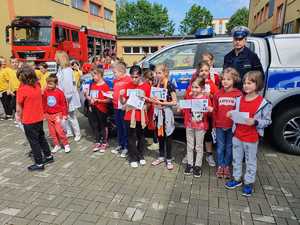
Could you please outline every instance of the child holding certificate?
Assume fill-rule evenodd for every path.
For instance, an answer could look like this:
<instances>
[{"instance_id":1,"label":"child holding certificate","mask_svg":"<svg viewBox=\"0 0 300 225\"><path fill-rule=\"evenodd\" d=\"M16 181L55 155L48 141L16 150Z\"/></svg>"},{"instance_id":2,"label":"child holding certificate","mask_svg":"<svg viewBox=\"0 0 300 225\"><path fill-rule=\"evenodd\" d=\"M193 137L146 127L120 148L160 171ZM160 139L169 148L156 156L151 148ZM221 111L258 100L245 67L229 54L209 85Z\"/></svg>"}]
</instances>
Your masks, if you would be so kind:
<instances>
[{"instance_id":1,"label":"child holding certificate","mask_svg":"<svg viewBox=\"0 0 300 225\"><path fill-rule=\"evenodd\" d=\"M271 124L271 111L272 107L270 103L261 96L259 94L263 87L263 77L260 71L251 71L246 73L243 79L243 90L245 95L237 99L235 110L228 113L228 116L232 118L233 122L233 126L232 130L234 135L233 140L233 179L225 184L225 187L229 189L234 189L244 184L242 191L242 194L247 197L252 195L254 182L255 182L257 166L257 154L259 139L264 133L264 128ZM245 168L244 182L242 182L242 168L244 155L245 156L246 170ZM245 118L244 114L248 114L248 118Z\"/></svg>"},{"instance_id":2,"label":"child holding certificate","mask_svg":"<svg viewBox=\"0 0 300 225\"><path fill-rule=\"evenodd\" d=\"M222 84L222 89L218 91L214 97L214 111L213 115L214 127L216 129L216 133L217 161L218 167L215 175L219 178L231 178L230 167L232 160L232 120L226 117L228 112L235 109L236 98L242 95L241 91L235 88L234 87L236 83L240 81L240 77L238 72L233 68L228 68L224 69L221 82Z\"/></svg>"},{"instance_id":3,"label":"child holding certificate","mask_svg":"<svg viewBox=\"0 0 300 225\"><path fill-rule=\"evenodd\" d=\"M150 96L150 91L151 87L148 83L143 81L141 68L138 66L132 66L130 70L130 75L132 80L126 87L125 91L120 93L121 95L121 103L125 105L125 113L124 120L126 121L128 128L128 156L131 168L137 168L139 164L142 166L146 164L144 157L145 145L145 129L148 121L147 112L147 107L144 99L148 99Z\"/></svg>"},{"instance_id":4,"label":"child holding certificate","mask_svg":"<svg viewBox=\"0 0 300 225\"><path fill-rule=\"evenodd\" d=\"M175 129L174 120L174 115L172 110L172 106L176 106L177 102L176 93L174 85L169 81L169 70L166 64L160 64L156 66L155 71L158 82L155 89L157 95L154 96L159 96L162 98L154 97L150 99L154 105L154 117L156 130L159 141L159 157L154 161L152 163L153 167L165 162L168 170L172 170L174 166L173 167L172 160L172 135ZM161 88L161 92L157 91ZM151 92L152 95L152 89Z\"/></svg>"},{"instance_id":5,"label":"child holding certificate","mask_svg":"<svg viewBox=\"0 0 300 225\"><path fill-rule=\"evenodd\" d=\"M182 110L184 117L184 124L186 128L187 150L187 160L188 162L184 174L189 175L193 173L194 177L200 177L202 173L201 168L202 167L203 149L204 136L209 127L208 118L208 114L213 111L209 97L205 93L205 80L200 77L193 81L191 88L191 95L187 96L185 101L191 100L191 108L186 107ZM204 110L197 107L193 107L195 100L206 100L208 107ZM195 149L196 155L195 166L194 164L193 155Z\"/></svg>"}]
</instances>

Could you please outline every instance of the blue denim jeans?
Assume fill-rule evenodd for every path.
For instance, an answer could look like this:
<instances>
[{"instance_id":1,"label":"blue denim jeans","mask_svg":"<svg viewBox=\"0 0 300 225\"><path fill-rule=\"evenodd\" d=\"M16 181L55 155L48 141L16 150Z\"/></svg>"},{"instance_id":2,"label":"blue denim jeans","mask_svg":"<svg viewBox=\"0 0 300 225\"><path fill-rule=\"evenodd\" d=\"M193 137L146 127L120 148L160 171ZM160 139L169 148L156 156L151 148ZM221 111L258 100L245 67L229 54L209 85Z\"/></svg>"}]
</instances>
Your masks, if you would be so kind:
<instances>
[{"instance_id":1,"label":"blue denim jeans","mask_svg":"<svg viewBox=\"0 0 300 225\"><path fill-rule=\"evenodd\" d=\"M223 166L221 167L229 166L231 165L232 159L232 136L233 138L232 129L230 128L216 128L216 133L217 153L217 160L218 166Z\"/></svg>"},{"instance_id":2,"label":"blue denim jeans","mask_svg":"<svg viewBox=\"0 0 300 225\"><path fill-rule=\"evenodd\" d=\"M125 111L119 109L115 109L115 121L117 128L117 134L118 142L119 146L123 149L128 149L128 127L124 119Z\"/></svg>"}]
</instances>

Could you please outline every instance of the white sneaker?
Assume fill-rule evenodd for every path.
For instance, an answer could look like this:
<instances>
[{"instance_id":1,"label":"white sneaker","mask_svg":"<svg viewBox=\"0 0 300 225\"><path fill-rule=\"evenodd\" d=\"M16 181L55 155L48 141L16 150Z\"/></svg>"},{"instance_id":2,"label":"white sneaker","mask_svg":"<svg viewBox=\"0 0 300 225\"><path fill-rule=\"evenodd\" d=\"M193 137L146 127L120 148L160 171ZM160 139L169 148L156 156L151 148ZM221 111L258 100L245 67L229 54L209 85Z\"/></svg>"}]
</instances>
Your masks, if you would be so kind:
<instances>
[{"instance_id":1,"label":"white sneaker","mask_svg":"<svg viewBox=\"0 0 300 225\"><path fill-rule=\"evenodd\" d=\"M216 166L216 164L214 160L213 155L210 155L206 156L206 161L207 161L209 166L214 167Z\"/></svg>"},{"instance_id":2,"label":"white sneaker","mask_svg":"<svg viewBox=\"0 0 300 225\"><path fill-rule=\"evenodd\" d=\"M121 158L125 158L127 155L128 150L126 149L122 150L122 151L120 155Z\"/></svg>"},{"instance_id":3,"label":"white sneaker","mask_svg":"<svg viewBox=\"0 0 300 225\"><path fill-rule=\"evenodd\" d=\"M74 140L75 142L79 142L81 138L81 135L77 135L79 136L75 136Z\"/></svg>"},{"instance_id":4,"label":"white sneaker","mask_svg":"<svg viewBox=\"0 0 300 225\"><path fill-rule=\"evenodd\" d=\"M58 152L61 148L61 146L59 145L55 145L53 149L52 148L51 153L54 153Z\"/></svg>"},{"instance_id":5,"label":"white sneaker","mask_svg":"<svg viewBox=\"0 0 300 225\"><path fill-rule=\"evenodd\" d=\"M136 162L131 162L130 165L132 168L137 168L138 167L138 163Z\"/></svg>"},{"instance_id":6,"label":"white sneaker","mask_svg":"<svg viewBox=\"0 0 300 225\"><path fill-rule=\"evenodd\" d=\"M140 165L144 166L145 164L146 166L146 160L143 159L139 161Z\"/></svg>"},{"instance_id":7,"label":"white sneaker","mask_svg":"<svg viewBox=\"0 0 300 225\"><path fill-rule=\"evenodd\" d=\"M71 150L69 145L65 145L64 147L65 153L69 153Z\"/></svg>"},{"instance_id":8,"label":"white sneaker","mask_svg":"<svg viewBox=\"0 0 300 225\"><path fill-rule=\"evenodd\" d=\"M147 147L149 150L158 150L159 148L159 143L152 143L151 145Z\"/></svg>"},{"instance_id":9,"label":"white sneaker","mask_svg":"<svg viewBox=\"0 0 300 225\"><path fill-rule=\"evenodd\" d=\"M118 146L110 151L112 152L110 153L117 154L120 152L121 148L121 146Z\"/></svg>"}]
</instances>

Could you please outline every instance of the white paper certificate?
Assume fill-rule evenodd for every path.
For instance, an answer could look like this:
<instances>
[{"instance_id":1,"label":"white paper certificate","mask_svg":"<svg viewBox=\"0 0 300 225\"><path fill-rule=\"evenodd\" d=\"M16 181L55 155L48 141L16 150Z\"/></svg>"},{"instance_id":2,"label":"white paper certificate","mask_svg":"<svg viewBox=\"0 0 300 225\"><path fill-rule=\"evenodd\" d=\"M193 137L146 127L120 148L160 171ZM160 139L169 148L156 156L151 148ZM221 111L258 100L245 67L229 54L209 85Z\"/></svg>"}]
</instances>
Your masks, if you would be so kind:
<instances>
[{"instance_id":1,"label":"white paper certificate","mask_svg":"<svg viewBox=\"0 0 300 225\"><path fill-rule=\"evenodd\" d=\"M90 97L93 99L97 99L98 97L99 91L97 90L91 90L90 93Z\"/></svg>"},{"instance_id":2,"label":"white paper certificate","mask_svg":"<svg viewBox=\"0 0 300 225\"><path fill-rule=\"evenodd\" d=\"M134 95L139 96L143 96L144 94L144 92L142 90L138 89L127 89L127 96Z\"/></svg>"},{"instance_id":3,"label":"white paper certificate","mask_svg":"<svg viewBox=\"0 0 300 225\"><path fill-rule=\"evenodd\" d=\"M102 92L102 95L105 97L112 99L113 97L112 93L108 92Z\"/></svg>"},{"instance_id":4,"label":"white paper certificate","mask_svg":"<svg viewBox=\"0 0 300 225\"><path fill-rule=\"evenodd\" d=\"M234 111L231 111L231 118L235 123L242 124L247 124L246 120L249 118L249 113L245 112L241 112L236 110L232 110Z\"/></svg>"},{"instance_id":5,"label":"white paper certificate","mask_svg":"<svg viewBox=\"0 0 300 225\"><path fill-rule=\"evenodd\" d=\"M192 112L208 112L208 99L192 99L192 109L191 107Z\"/></svg>"},{"instance_id":6,"label":"white paper certificate","mask_svg":"<svg viewBox=\"0 0 300 225\"><path fill-rule=\"evenodd\" d=\"M144 105L145 101L144 99L139 97L135 95L130 95L128 99L126 104L131 106L140 110L142 110Z\"/></svg>"},{"instance_id":7,"label":"white paper certificate","mask_svg":"<svg viewBox=\"0 0 300 225\"><path fill-rule=\"evenodd\" d=\"M153 98L157 98L159 100L166 100L167 98L167 89L154 87L151 87L151 93L150 97Z\"/></svg>"},{"instance_id":8,"label":"white paper certificate","mask_svg":"<svg viewBox=\"0 0 300 225\"><path fill-rule=\"evenodd\" d=\"M192 107L191 100L179 100L179 107L182 109L190 109Z\"/></svg>"}]
</instances>

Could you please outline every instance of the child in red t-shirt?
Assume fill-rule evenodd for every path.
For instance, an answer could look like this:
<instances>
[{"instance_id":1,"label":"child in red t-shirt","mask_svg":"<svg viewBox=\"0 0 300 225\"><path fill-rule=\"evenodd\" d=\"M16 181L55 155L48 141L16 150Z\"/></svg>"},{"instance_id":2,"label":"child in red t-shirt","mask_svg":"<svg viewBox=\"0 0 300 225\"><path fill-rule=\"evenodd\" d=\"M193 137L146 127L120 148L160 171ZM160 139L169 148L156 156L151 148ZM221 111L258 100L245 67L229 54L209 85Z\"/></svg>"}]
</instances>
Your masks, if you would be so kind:
<instances>
[{"instance_id":1,"label":"child in red t-shirt","mask_svg":"<svg viewBox=\"0 0 300 225\"><path fill-rule=\"evenodd\" d=\"M138 66L131 66L130 73L132 81L127 85L125 90L121 92L121 101L125 106L125 113L124 120L126 121L128 128L128 154L130 166L134 168L138 167L138 161L141 166L147 164L144 158L145 144L145 136L144 131L146 127L148 122L147 111L147 106L144 99L150 98L150 90L151 88L149 84L143 81L141 68ZM135 108L138 106L133 106L129 104L130 99L135 97L144 101L140 108Z\"/></svg>"},{"instance_id":2,"label":"child in red t-shirt","mask_svg":"<svg viewBox=\"0 0 300 225\"><path fill-rule=\"evenodd\" d=\"M271 124L271 110L273 106L261 96L259 94L263 87L263 77L260 71L251 71L246 73L243 79L243 88L245 95L237 99L236 104L236 110L228 113L228 116L232 118L233 122L233 131L234 135L233 140L233 179L224 185L230 190L242 185L242 174L243 158L245 157L246 166L244 178L244 185L242 191L244 196L251 196L253 192L253 186L256 177L257 163L257 154L259 139L264 133L264 128ZM239 113L248 113L248 118L244 115L236 114Z\"/></svg>"},{"instance_id":3,"label":"child in red t-shirt","mask_svg":"<svg viewBox=\"0 0 300 225\"><path fill-rule=\"evenodd\" d=\"M213 111L211 104L210 98L206 95L205 90L205 79L200 77L193 81L191 88L191 93L186 98L186 100L203 99L208 99L208 112L198 111L193 110L195 109L182 109L184 117L184 124L186 128L187 150L187 160L188 162L184 173L189 176L193 171L194 177L200 177L202 173L201 171L203 154L203 146L204 138L205 134L209 127L208 113ZM193 166L194 157L193 153L195 148L196 153L196 157L195 166Z\"/></svg>"},{"instance_id":4,"label":"child in red t-shirt","mask_svg":"<svg viewBox=\"0 0 300 225\"><path fill-rule=\"evenodd\" d=\"M220 80L218 72L213 68L214 64L214 57L212 53L208 52L204 52L201 56L202 60L203 61L207 62L209 64L210 68L210 74L208 79L212 80L214 84L218 87L220 86Z\"/></svg>"},{"instance_id":5,"label":"child in red t-shirt","mask_svg":"<svg viewBox=\"0 0 300 225\"><path fill-rule=\"evenodd\" d=\"M64 147L65 153L69 153L71 151L70 146L63 127L65 125L68 113L68 108L66 99L64 94L57 86L58 80L56 75L48 75L50 76L46 79L47 83L47 87L44 91L43 98L44 111L48 124L49 133L53 141L54 147L51 152L55 153L61 149L60 141Z\"/></svg>"},{"instance_id":6,"label":"child in red t-shirt","mask_svg":"<svg viewBox=\"0 0 300 225\"><path fill-rule=\"evenodd\" d=\"M30 144L32 151L35 163L27 168L31 171L40 170L44 170L44 164L50 163L54 162L54 158L51 154L47 140L46 140L43 128L43 120L44 116L43 111L42 92L35 73L32 67L27 64L23 64L17 71L17 76L21 83L17 93L16 103L16 121L21 121L24 127L25 134Z\"/></svg>"},{"instance_id":7,"label":"child in red t-shirt","mask_svg":"<svg viewBox=\"0 0 300 225\"><path fill-rule=\"evenodd\" d=\"M217 177L222 178L231 178L230 167L232 160L232 120L226 117L228 112L235 109L236 98L242 95L241 91L233 87L235 84L240 81L239 73L233 68L226 68L223 72L221 83L223 88L216 93L214 97L214 111L213 115L214 127L216 129L217 159L218 168L216 174Z\"/></svg>"},{"instance_id":8,"label":"child in red t-shirt","mask_svg":"<svg viewBox=\"0 0 300 225\"><path fill-rule=\"evenodd\" d=\"M88 100L90 105L88 118L91 125L93 129L95 137L95 144L93 148L93 152L99 151L103 154L108 146L108 128L107 115L108 109L107 105L110 101L109 97L104 96L105 92L107 95L110 90L109 86L106 83L103 78L103 70L96 67L94 67L91 71L92 76L94 81L90 86L89 95L87 92L86 97Z\"/></svg>"}]
</instances>

